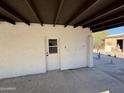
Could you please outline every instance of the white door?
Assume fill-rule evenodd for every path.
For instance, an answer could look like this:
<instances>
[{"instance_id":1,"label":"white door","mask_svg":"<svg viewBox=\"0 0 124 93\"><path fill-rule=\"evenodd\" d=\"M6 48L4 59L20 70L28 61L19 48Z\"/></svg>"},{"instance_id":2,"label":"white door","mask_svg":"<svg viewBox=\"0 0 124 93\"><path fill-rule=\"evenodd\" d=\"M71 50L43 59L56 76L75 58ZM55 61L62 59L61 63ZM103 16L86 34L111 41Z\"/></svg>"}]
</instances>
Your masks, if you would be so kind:
<instances>
[{"instance_id":1,"label":"white door","mask_svg":"<svg viewBox=\"0 0 124 93\"><path fill-rule=\"evenodd\" d=\"M46 45L47 49L46 51L47 65L47 70L53 70L60 69L59 55L59 43L57 42L59 42L58 38L47 38L47 47Z\"/></svg>"}]
</instances>

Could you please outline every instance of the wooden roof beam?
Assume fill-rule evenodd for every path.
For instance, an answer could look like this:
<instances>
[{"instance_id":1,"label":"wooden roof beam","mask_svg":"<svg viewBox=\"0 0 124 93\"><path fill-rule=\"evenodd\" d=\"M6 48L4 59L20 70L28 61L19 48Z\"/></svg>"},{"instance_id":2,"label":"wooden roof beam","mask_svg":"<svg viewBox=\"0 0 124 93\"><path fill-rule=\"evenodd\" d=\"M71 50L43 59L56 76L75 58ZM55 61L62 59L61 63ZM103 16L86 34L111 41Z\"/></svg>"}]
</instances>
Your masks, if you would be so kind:
<instances>
[{"instance_id":1,"label":"wooden roof beam","mask_svg":"<svg viewBox=\"0 0 124 93\"><path fill-rule=\"evenodd\" d=\"M92 4L92 5L79 15L73 20L72 21L72 22L76 20L81 17L81 16L86 14L92 9L96 6L101 2L101 0L97 0L97 1ZM74 23L74 28L78 26L79 26L79 22L75 24ZM81 22L82 22L82 21L81 20Z\"/></svg>"},{"instance_id":2,"label":"wooden roof beam","mask_svg":"<svg viewBox=\"0 0 124 93\"><path fill-rule=\"evenodd\" d=\"M124 26L124 22L119 22L121 23L116 23L109 25L97 28L92 28L90 29L94 32L96 32L109 29L118 27L123 26Z\"/></svg>"},{"instance_id":3,"label":"wooden roof beam","mask_svg":"<svg viewBox=\"0 0 124 93\"><path fill-rule=\"evenodd\" d=\"M113 22L112 21L124 18L124 15L111 19L107 20L100 23L89 26L90 27L94 27L105 24L109 22Z\"/></svg>"},{"instance_id":4,"label":"wooden roof beam","mask_svg":"<svg viewBox=\"0 0 124 93\"><path fill-rule=\"evenodd\" d=\"M0 7L6 11L10 14L14 16L14 17L19 19L25 23L29 25L30 25L30 22L20 14L17 12L12 8L4 2L1 0L0 3Z\"/></svg>"},{"instance_id":5,"label":"wooden roof beam","mask_svg":"<svg viewBox=\"0 0 124 93\"><path fill-rule=\"evenodd\" d=\"M65 22L64 26L66 27L67 25L69 25L69 23L71 23L73 20L75 20L77 17L79 17L82 13L85 12L87 9L94 5L96 2L98 2L98 0L91 0L90 2L92 3L89 3L88 0L86 0L86 4L85 5L88 5L85 8L83 4L76 12L76 13L73 14L72 16ZM88 2L88 3L87 2Z\"/></svg>"},{"instance_id":6,"label":"wooden roof beam","mask_svg":"<svg viewBox=\"0 0 124 93\"><path fill-rule=\"evenodd\" d=\"M110 26L114 24L119 24L124 22L123 19L124 21L124 17L121 17L117 19L103 24L91 27L89 28L94 29L102 27L109 26Z\"/></svg>"},{"instance_id":7,"label":"wooden roof beam","mask_svg":"<svg viewBox=\"0 0 124 93\"><path fill-rule=\"evenodd\" d=\"M55 26L57 22L61 12L64 2L64 0L61 0L61 1L58 8L56 15L55 20L53 25Z\"/></svg>"},{"instance_id":8,"label":"wooden roof beam","mask_svg":"<svg viewBox=\"0 0 124 93\"><path fill-rule=\"evenodd\" d=\"M1 14L0 15L0 19L3 19L4 21L8 21L7 22L15 25L16 24L14 20L10 18L8 18L8 17Z\"/></svg>"},{"instance_id":9,"label":"wooden roof beam","mask_svg":"<svg viewBox=\"0 0 124 93\"><path fill-rule=\"evenodd\" d=\"M87 23L82 24L84 28L85 27L92 27L94 25L91 25L93 21L94 22L97 20L101 19L106 16L115 12L116 11L121 10L119 9L124 9L124 5L123 5L121 6L120 6L110 11L109 11L106 13L95 18L86 22ZM116 19L115 17L114 19L111 19L104 22L106 22ZM103 22L101 23L97 23L100 24L105 23ZM98 24L93 24L96 25Z\"/></svg>"},{"instance_id":10,"label":"wooden roof beam","mask_svg":"<svg viewBox=\"0 0 124 93\"><path fill-rule=\"evenodd\" d=\"M107 4L111 4L106 7L102 9L104 10L102 10L88 18L84 20L82 20L75 24L74 27L76 27L80 25L85 25L83 24L91 20L97 18L95 17L101 16L107 13L108 13L114 9L118 8L119 6L124 5L124 1L122 0L112 0L107 2L110 2ZM89 25L91 23L90 21ZM111 6L113 7L110 7Z\"/></svg>"},{"instance_id":11,"label":"wooden roof beam","mask_svg":"<svg viewBox=\"0 0 124 93\"><path fill-rule=\"evenodd\" d=\"M25 0L25 2L26 2L28 6L36 16L40 22L41 26L43 26L43 21L40 16L35 5L34 4L32 0Z\"/></svg>"}]
</instances>

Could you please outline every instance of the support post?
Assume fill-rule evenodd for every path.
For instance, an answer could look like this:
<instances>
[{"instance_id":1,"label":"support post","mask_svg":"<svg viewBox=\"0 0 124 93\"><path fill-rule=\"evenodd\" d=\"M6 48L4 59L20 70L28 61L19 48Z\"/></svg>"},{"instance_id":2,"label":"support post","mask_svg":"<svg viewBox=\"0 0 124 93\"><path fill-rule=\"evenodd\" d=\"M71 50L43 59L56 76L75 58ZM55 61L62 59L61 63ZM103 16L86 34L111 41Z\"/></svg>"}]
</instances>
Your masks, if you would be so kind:
<instances>
[{"instance_id":1,"label":"support post","mask_svg":"<svg viewBox=\"0 0 124 93\"><path fill-rule=\"evenodd\" d=\"M87 61L88 61L88 67L93 67L94 65L93 65L93 37L92 37L92 34L88 35L88 38L87 38ZM92 32L91 32L92 33Z\"/></svg>"}]
</instances>

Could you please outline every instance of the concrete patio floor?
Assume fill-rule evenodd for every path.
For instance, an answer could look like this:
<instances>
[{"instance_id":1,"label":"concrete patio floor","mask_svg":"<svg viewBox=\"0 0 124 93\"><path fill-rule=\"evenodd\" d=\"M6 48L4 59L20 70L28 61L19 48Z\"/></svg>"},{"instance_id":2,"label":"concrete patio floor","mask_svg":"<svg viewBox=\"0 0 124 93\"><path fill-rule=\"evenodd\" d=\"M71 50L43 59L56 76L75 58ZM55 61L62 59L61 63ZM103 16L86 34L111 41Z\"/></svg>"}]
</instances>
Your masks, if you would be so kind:
<instances>
[{"instance_id":1,"label":"concrete patio floor","mask_svg":"<svg viewBox=\"0 0 124 93\"><path fill-rule=\"evenodd\" d=\"M60 71L51 71L47 73L36 75L32 75L28 76L20 77L9 79L0 80L0 93L110 93L108 92L104 92L109 90L110 92L111 93L124 93L124 81L123 83L124 78L121 77L121 79L116 76L117 74L118 76L117 72L120 73L119 71L115 72L115 68L114 71L109 69L114 67L119 70L121 68L116 68L115 64L109 64L108 66L108 61L102 62L103 61L102 59L100 60L95 57L97 56L94 56L95 67L93 68L83 68L74 70ZM107 60L110 58L105 57L106 61ZM121 73L122 77L124 74ZM122 64L121 67L123 67ZM119 66L118 64L117 67Z\"/></svg>"}]
</instances>

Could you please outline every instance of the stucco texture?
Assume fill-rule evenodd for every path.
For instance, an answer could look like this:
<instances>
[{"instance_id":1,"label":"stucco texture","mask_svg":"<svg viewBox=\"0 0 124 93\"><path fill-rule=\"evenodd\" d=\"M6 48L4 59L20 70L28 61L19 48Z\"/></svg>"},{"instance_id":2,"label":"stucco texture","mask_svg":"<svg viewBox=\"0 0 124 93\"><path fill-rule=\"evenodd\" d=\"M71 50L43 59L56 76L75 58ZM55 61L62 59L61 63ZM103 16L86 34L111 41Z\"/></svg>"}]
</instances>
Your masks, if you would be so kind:
<instances>
[{"instance_id":1,"label":"stucco texture","mask_svg":"<svg viewBox=\"0 0 124 93\"><path fill-rule=\"evenodd\" d=\"M43 73L47 71L46 64L46 50L45 39L48 37L55 36L59 37L60 49L60 61L61 65L60 69L62 70L67 69L71 69L75 68L84 67L88 66L88 57L87 57L89 49L87 49L88 47L87 41L88 35L91 35L91 33L90 29L87 28L85 29L80 28L82 27L74 28L70 26L69 26L65 28L61 25L56 25L58 26L53 27L53 25L44 25L42 28L40 24L32 24L29 26L25 24L21 23L17 23L17 25L12 25L8 23L4 22L0 24L0 78L5 78L18 76L30 74ZM65 47L66 45L66 49Z\"/></svg>"}]
</instances>

